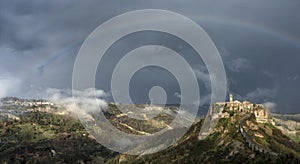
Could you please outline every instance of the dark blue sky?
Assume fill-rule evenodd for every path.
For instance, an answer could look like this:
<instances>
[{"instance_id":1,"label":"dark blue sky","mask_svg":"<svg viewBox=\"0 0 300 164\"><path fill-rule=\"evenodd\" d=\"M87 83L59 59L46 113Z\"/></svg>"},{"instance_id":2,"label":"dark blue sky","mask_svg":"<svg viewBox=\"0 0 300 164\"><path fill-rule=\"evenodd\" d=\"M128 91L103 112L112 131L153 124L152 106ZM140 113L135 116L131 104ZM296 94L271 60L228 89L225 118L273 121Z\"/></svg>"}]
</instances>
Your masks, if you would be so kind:
<instances>
[{"instance_id":1,"label":"dark blue sky","mask_svg":"<svg viewBox=\"0 0 300 164\"><path fill-rule=\"evenodd\" d=\"M188 17L202 26L213 40L221 55L225 66L228 83L228 91L234 93L238 99L246 99L258 103L266 103L278 112L296 113L300 112L298 101L300 93L300 1L296 0L283 1L279 0L254 0L250 1L242 0L218 0L214 1L208 0L188 0L142 1L138 0L126 1L115 0L107 1L61 1L57 0L40 2L36 0L31 2L19 1L0 1L0 96L43 97L43 91L49 88L70 89L72 85L72 72L75 59L79 49L85 39L95 28L108 19L123 13L134 10L151 8L168 10L176 12ZM124 37L113 45L106 53L106 59L98 69L96 84L97 88L109 93L111 73L116 63L126 52L143 45L154 44L166 46L183 55L191 65L199 81L202 103L209 103L210 91L210 80L205 65L190 46L176 37L167 34L156 32L140 32ZM175 78L168 72L159 68L148 67L137 72L131 81L130 92L133 100L139 103L148 102L148 90L155 85L159 85L166 89L168 96L168 103L178 103L180 90Z\"/></svg>"}]
</instances>

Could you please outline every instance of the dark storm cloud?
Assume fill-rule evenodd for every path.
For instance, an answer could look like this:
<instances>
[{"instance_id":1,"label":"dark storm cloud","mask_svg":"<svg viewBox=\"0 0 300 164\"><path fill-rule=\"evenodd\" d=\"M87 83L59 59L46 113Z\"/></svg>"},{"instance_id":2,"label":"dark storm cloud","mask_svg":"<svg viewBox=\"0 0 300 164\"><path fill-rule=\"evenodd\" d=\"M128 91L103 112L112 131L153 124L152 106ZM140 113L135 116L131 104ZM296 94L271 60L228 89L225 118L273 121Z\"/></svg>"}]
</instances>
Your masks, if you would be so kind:
<instances>
[{"instance_id":1,"label":"dark storm cloud","mask_svg":"<svg viewBox=\"0 0 300 164\"><path fill-rule=\"evenodd\" d=\"M277 111L299 112L298 99L300 92L300 67L298 63L300 59L300 2L295 0L289 1L270 0L266 1L255 0L251 1L238 0L218 1L205 0L199 1L194 0L182 1L178 0L156 1L60 1L41 1L30 1L32 2L12 1L0 1L0 88L2 92L0 96L10 95L25 96L35 96L36 90L45 90L49 88L71 88L71 81L73 65L78 51L85 38L99 25L112 17L128 11L147 8L165 9L177 12L191 18L203 27L214 41L222 56L226 69L229 91L236 94L238 99L247 99L260 103L276 104ZM210 79L205 66L195 53L193 49L180 40L170 36L159 33L151 33L147 32L126 37L115 44L113 48L108 51L106 59L97 75L97 87L110 93L110 76L117 61L129 51L142 45L153 44L164 45L182 54L192 66L199 81L201 93L204 102L209 102L210 88ZM141 71L132 82L133 87L131 93L133 97L138 97L140 102L146 102L148 90L151 86L159 84L166 87L169 103L177 103L180 99L180 94L178 86L172 75L157 69L148 69Z\"/></svg>"}]
</instances>

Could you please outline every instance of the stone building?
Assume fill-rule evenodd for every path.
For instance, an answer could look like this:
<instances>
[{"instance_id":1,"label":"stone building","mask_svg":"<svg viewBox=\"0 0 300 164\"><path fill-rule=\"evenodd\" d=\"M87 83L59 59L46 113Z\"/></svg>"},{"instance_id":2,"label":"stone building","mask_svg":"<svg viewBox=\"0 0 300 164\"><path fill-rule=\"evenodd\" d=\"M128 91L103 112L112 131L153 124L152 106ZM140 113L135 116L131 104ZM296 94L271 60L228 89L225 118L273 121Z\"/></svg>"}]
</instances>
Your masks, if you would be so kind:
<instances>
[{"instance_id":1,"label":"stone building","mask_svg":"<svg viewBox=\"0 0 300 164\"><path fill-rule=\"evenodd\" d=\"M261 108L254 110L255 117L257 122L264 123L269 122L269 118L268 113L265 109Z\"/></svg>"},{"instance_id":2,"label":"stone building","mask_svg":"<svg viewBox=\"0 0 300 164\"><path fill-rule=\"evenodd\" d=\"M226 106L229 106L229 109L233 111L245 112L249 113L253 113L254 105L254 104L248 101L245 101L241 102L237 100L233 100L233 96L234 95L230 94L230 98L229 102L226 102ZM256 106L261 107L263 106L260 104L256 104Z\"/></svg>"},{"instance_id":3,"label":"stone building","mask_svg":"<svg viewBox=\"0 0 300 164\"><path fill-rule=\"evenodd\" d=\"M248 101L243 101L242 106L242 110L253 110L253 104Z\"/></svg>"},{"instance_id":4,"label":"stone building","mask_svg":"<svg viewBox=\"0 0 300 164\"><path fill-rule=\"evenodd\" d=\"M248 113L252 113L255 115L257 123L258 122L263 123L270 122L268 112L267 112L262 104L254 104L248 101L245 101L241 102L237 100L234 100L233 96L231 93L229 96L229 102L221 102L214 104L216 105L211 106L211 112L214 110L220 109L220 106L224 106L222 108L222 110L226 108L230 110L229 111L239 112ZM223 112L219 115L223 118L228 118L229 116L228 112ZM219 112L221 112L220 110Z\"/></svg>"}]
</instances>

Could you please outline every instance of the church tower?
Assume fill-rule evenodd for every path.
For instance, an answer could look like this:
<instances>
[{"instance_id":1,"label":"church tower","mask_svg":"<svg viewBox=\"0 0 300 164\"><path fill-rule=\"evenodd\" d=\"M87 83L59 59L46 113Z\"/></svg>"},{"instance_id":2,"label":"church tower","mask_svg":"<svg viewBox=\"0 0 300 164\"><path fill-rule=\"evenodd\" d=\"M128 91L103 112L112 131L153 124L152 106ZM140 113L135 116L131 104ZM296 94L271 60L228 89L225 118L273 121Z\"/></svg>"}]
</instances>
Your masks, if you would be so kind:
<instances>
[{"instance_id":1,"label":"church tower","mask_svg":"<svg viewBox=\"0 0 300 164\"><path fill-rule=\"evenodd\" d=\"M230 110L233 110L233 95L231 93L229 96Z\"/></svg>"}]
</instances>

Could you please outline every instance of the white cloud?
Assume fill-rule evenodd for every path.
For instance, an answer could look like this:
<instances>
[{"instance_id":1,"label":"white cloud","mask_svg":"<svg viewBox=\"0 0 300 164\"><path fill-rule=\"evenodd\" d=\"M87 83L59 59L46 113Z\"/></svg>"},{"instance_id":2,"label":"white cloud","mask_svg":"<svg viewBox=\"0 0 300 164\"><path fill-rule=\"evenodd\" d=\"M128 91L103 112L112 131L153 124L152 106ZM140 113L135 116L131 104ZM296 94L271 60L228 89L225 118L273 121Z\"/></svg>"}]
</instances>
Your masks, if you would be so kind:
<instances>
[{"instance_id":1,"label":"white cloud","mask_svg":"<svg viewBox=\"0 0 300 164\"><path fill-rule=\"evenodd\" d=\"M249 100L253 101L258 103L258 101L265 101L266 99L270 99L275 97L278 92L279 88L278 86L275 87L271 89L265 88L258 88L255 90L251 92L250 92L246 95L246 99Z\"/></svg>"},{"instance_id":2,"label":"white cloud","mask_svg":"<svg viewBox=\"0 0 300 164\"><path fill-rule=\"evenodd\" d=\"M180 98L181 98L181 94L177 92L175 92L174 95L175 97Z\"/></svg>"},{"instance_id":3,"label":"white cloud","mask_svg":"<svg viewBox=\"0 0 300 164\"><path fill-rule=\"evenodd\" d=\"M288 81L289 80L295 81L299 79L299 76L297 75L292 76L288 77Z\"/></svg>"},{"instance_id":4,"label":"white cloud","mask_svg":"<svg viewBox=\"0 0 300 164\"><path fill-rule=\"evenodd\" d=\"M209 104L210 104L211 98L211 94L207 94L207 95L202 96L200 100L200 105Z\"/></svg>"},{"instance_id":5,"label":"white cloud","mask_svg":"<svg viewBox=\"0 0 300 164\"><path fill-rule=\"evenodd\" d=\"M194 66L193 69L194 72L197 78L198 79L202 81L203 82L204 82L206 88L208 91L211 87L211 83L209 74L205 71L205 67L201 65L196 65L198 66Z\"/></svg>"},{"instance_id":6,"label":"white cloud","mask_svg":"<svg viewBox=\"0 0 300 164\"><path fill-rule=\"evenodd\" d=\"M234 72L239 72L252 68L252 65L249 60L242 58L236 58L238 59L234 59L227 64L229 69Z\"/></svg>"},{"instance_id":7,"label":"white cloud","mask_svg":"<svg viewBox=\"0 0 300 164\"><path fill-rule=\"evenodd\" d=\"M267 70L263 70L265 71L262 71L262 74L268 77L272 78L276 77L276 74L273 73Z\"/></svg>"},{"instance_id":8,"label":"white cloud","mask_svg":"<svg viewBox=\"0 0 300 164\"><path fill-rule=\"evenodd\" d=\"M106 109L107 105L106 101L103 98L107 96L104 91L90 88L83 91L79 91L77 90L73 91L73 96L71 90L63 89L59 89L49 88L51 89L47 89L46 94L48 98L48 99L61 106L66 108L67 111L74 113L83 112L84 114L101 112L99 111Z\"/></svg>"},{"instance_id":9,"label":"white cloud","mask_svg":"<svg viewBox=\"0 0 300 164\"><path fill-rule=\"evenodd\" d=\"M277 104L273 102L265 102L267 103L263 103L264 106L268 111L273 113L278 112L277 108Z\"/></svg>"}]
</instances>

